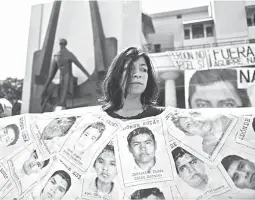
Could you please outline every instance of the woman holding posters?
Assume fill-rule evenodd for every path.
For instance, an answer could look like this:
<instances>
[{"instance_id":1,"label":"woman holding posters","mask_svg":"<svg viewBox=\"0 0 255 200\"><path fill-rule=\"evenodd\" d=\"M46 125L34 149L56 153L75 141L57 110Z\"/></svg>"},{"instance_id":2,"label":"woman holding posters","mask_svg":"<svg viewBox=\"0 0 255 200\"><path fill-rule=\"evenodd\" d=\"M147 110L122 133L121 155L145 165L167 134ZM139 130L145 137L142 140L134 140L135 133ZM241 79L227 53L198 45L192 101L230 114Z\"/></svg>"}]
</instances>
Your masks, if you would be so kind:
<instances>
[{"instance_id":1,"label":"woman holding posters","mask_svg":"<svg viewBox=\"0 0 255 200\"><path fill-rule=\"evenodd\" d=\"M159 90L156 81L154 70L150 59L148 55L144 52L135 47L131 47L124 50L118 55L116 56L108 70L106 77L103 84L104 96L103 100L104 104L103 108L107 114L114 118L125 119L139 119L152 116L155 116L163 112L163 108L156 107L156 102L158 95Z\"/></svg>"}]
</instances>

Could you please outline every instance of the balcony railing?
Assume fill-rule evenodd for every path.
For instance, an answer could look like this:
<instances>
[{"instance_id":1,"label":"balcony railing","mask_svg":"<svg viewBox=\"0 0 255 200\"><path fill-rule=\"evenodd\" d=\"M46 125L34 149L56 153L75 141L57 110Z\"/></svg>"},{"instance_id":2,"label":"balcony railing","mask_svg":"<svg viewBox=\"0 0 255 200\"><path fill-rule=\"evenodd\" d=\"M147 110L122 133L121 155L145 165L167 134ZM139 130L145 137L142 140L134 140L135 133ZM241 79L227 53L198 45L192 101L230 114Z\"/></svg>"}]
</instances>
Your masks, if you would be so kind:
<instances>
[{"instance_id":1,"label":"balcony railing","mask_svg":"<svg viewBox=\"0 0 255 200\"><path fill-rule=\"evenodd\" d=\"M143 46L144 50L145 50L150 53L164 52L167 51L176 51L185 50L196 49L207 48L223 46L236 45L240 44L244 44L255 43L255 39L252 39L248 40L241 40L225 42L211 43L199 45L185 46L178 47L164 48L160 48L160 50L157 46L156 50L154 44L152 44L150 43Z\"/></svg>"}]
</instances>

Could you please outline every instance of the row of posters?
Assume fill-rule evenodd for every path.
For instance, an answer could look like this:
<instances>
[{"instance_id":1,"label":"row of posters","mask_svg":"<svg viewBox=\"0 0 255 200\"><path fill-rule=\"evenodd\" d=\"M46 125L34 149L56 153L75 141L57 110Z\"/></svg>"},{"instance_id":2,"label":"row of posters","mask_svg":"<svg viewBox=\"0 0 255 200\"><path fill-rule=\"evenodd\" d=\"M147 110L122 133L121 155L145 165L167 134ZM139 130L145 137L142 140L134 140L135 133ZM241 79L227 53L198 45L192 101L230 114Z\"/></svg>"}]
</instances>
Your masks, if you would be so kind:
<instances>
[{"instance_id":1,"label":"row of posters","mask_svg":"<svg viewBox=\"0 0 255 200\"><path fill-rule=\"evenodd\" d=\"M123 121L112 118L102 111L98 110L92 113L82 111L83 113L71 110L63 112L19 115L1 119L0 142L0 199L52 199L56 200L74 199L95 200L99 199L110 200L157 199L164 200L181 199L226 199L255 198L255 114L229 114L225 112L213 110L212 111L176 109L168 106L165 111L158 116L135 120Z\"/></svg>"}]
</instances>

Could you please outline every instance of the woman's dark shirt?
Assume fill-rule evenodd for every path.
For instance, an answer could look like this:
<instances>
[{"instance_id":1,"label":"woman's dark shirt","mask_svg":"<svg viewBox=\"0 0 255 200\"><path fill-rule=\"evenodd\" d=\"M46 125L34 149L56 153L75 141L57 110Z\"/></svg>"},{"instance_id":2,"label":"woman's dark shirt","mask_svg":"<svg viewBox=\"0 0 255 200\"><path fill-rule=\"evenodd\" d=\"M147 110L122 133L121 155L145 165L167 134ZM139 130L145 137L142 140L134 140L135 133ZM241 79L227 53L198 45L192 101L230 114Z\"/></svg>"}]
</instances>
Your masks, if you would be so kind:
<instances>
[{"instance_id":1,"label":"woman's dark shirt","mask_svg":"<svg viewBox=\"0 0 255 200\"><path fill-rule=\"evenodd\" d=\"M156 116L162 113L165 109L165 107L150 106L146 106L148 107L142 112L137 115L129 117L125 117L121 116L116 113L112 111L106 110L106 113L110 116L114 118L116 118L126 120L136 119L140 119L153 116Z\"/></svg>"}]
</instances>

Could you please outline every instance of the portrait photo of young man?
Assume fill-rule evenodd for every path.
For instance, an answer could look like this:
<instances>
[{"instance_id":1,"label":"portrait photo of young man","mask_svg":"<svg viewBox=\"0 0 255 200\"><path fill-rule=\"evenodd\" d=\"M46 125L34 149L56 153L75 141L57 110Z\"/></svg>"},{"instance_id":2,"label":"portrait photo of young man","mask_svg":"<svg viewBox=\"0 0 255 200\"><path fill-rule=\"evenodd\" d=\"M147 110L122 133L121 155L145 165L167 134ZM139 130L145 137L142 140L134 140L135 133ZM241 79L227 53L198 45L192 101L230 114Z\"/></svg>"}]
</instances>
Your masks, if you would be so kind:
<instances>
[{"instance_id":1,"label":"portrait photo of young man","mask_svg":"<svg viewBox=\"0 0 255 200\"><path fill-rule=\"evenodd\" d=\"M106 128L105 124L104 124L101 122L96 122L94 123L93 123L83 130L82 132L76 140L73 146L73 149L76 154L81 157L84 153L87 150L94 144L99 140Z\"/></svg>"},{"instance_id":2,"label":"portrait photo of young man","mask_svg":"<svg viewBox=\"0 0 255 200\"><path fill-rule=\"evenodd\" d=\"M203 190L206 188L209 178L209 177L206 171L206 167L203 161L199 159L193 155L182 148L180 147L176 147L172 152L173 157L174 159L175 165L177 172L180 178L190 186L196 189Z\"/></svg>"},{"instance_id":3,"label":"portrait photo of young man","mask_svg":"<svg viewBox=\"0 0 255 200\"><path fill-rule=\"evenodd\" d=\"M2 128L0 128L0 148L2 147L6 147L11 146L16 144L18 140L20 135L20 131L17 125L15 124L10 124Z\"/></svg>"},{"instance_id":4,"label":"portrait photo of young man","mask_svg":"<svg viewBox=\"0 0 255 200\"><path fill-rule=\"evenodd\" d=\"M70 188L72 183L70 175L65 171L63 170L59 170L54 172L42 189L40 193L40 199L43 200L60 200L63 198Z\"/></svg>"},{"instance_id":5,"label":"portrait photo of young man","mask_svg":"<svg viewBox=\"0 0 255 200\"><path fill-rule=\"evenodd\" d=\"M186 87L188 90L188 103L189 108L231 108L246 107L250 107L251 105L250 99L247 93L247 90L238 88L237 83L237 71L234 69L210 69L208 70L196 71L191 77L189 81L188 87Z\"/></svg>"},{"instance_id":6,"label":"portrait photo of young man","mask_svg":"<svg viewBox=\"0 0 255 200\"><path fill-rule=\"evenodd\" d=\"M130 132L127 138L129 152L132 154L135 162L138 167L145 171L149 171L154 167L156 163L156 159L155 155L157 148L157 143L154 135L150 129L146 127L140 127Z\"/></svg>"},{"instance_id":7,"label":"portrait photo of young man","mask_svg":"<svg viewBox=\"0 0 255 200\"><path fill-rule=\"evenodd\" d=\"M242 158L241 156L235 155L228 155L222 159L221 163L228 174L238 189L246 189L255 190L255 164L249 160L247 159Z\"/></svg>"}]
</instances>

